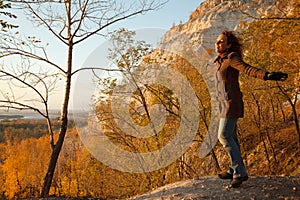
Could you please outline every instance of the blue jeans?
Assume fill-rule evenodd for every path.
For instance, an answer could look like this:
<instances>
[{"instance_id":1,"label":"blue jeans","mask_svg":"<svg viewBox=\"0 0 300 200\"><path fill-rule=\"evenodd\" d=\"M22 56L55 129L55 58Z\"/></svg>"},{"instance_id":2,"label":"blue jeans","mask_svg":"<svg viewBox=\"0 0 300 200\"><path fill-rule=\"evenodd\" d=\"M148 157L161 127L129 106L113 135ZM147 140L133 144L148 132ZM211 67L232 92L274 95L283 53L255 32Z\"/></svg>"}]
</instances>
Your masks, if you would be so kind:
<instances>
[{"instance_id":1,"label":"blue jeans","mask_svg":"<svg viewBox=\"0 0 300 200\"><path fill-rule=\"evenodd\" d=\"M243 160L241 156L240 147L236 132L237 120L237 118L232 119L230 118L221 118L219 123L218 138L220 142L223 146L225 150L228 154L230 158L230 163L228 173L232 173L234 178L239 177L247 176L247 174Z\"/></svg>"}]
</instances>

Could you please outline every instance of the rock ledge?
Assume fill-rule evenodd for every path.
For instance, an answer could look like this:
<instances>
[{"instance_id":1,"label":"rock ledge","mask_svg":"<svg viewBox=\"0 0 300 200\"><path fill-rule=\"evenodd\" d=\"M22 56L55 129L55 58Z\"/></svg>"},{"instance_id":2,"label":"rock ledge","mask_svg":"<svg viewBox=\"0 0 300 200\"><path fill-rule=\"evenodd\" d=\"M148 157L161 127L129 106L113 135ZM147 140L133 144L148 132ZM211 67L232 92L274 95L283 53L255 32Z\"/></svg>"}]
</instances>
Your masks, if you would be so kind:
<instances>
[{"instance_id":1,"label":"rock ledge","mask_svg":"<svg viewBox=\"0 0 300 200\"><path fill-rule=\"evenodd\" d=\"M249 180L243 183L240 188L232 188L228 187L230 181L217 179L217 176L210 176L208 177L204 177L181 181L164 186L142 195L131 198L133 200L141 200L145 199L150 200L174 200L181 199L179 200L196 199L236 199L240 200L273 199L290 199L296 200L300 199L300 177L296 176L250 176Z\"/></svg>"}]
</instances>

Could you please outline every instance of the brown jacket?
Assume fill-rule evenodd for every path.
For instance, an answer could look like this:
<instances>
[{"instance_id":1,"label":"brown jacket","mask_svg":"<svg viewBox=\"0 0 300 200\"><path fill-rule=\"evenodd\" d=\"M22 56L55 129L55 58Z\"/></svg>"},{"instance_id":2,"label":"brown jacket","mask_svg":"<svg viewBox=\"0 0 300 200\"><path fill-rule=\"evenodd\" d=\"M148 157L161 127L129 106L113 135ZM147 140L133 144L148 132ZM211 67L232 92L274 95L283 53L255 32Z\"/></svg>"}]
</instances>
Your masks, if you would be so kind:
<instances>
[{"instance_id":1,"label":"brown jacket","mask_svg":"<svg viewBox=\"0 0 300 200\"><path fill-rule=\"evenodd\" d=\"M245 63L237 53L232 52L230 53L225 53L217 57L214 62L215 62L217 67L216 82L217 94L217 98L220 104L220 118L239 118L243 117L244 113L244 106L239 84L239 72L244 73L250 76L264 80L266 73L264 70L258 69L249 65L249 64Z\"/></svg>"}]
</instances>

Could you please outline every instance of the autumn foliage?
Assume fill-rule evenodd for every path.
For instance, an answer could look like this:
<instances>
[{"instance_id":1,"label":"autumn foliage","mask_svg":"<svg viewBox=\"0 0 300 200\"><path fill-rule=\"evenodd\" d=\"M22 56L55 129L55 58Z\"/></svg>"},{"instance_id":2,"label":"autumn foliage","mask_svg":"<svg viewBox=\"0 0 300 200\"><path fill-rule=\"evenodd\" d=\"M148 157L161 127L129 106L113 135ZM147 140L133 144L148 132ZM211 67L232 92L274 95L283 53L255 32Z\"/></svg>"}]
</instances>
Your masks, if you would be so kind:
<instances>
[{"instance_id":1,"label":"autumn foliage","mask_svg":"<svg viewBox=\"0 0 300 200\"><path fill-rule=\"evenodd\" d=\"M251 23L238 34L243 40L244 45L245 59L248 63L268 71L282 71L290 74L288 79L285 83L267 82L244 76L240 79L245 101L245 117L239 120L238 134L240 139L242 151L249 174L262 175L300 175L300 160L299 101L299 53L299 21L285 20L259 20ZM228 166L228 158L220 144L216 145L213 152L204 158L198 158L198 149L207 130L210 114L209 96L200 75L196 71L187 61L176 57L166 57L173 63L172 67L184 75L197 93L201 120L195 139L187 151L171 165L157 171L145 173L126 173L109 168L94 158L82 143L78 132L82 127L70 126L66 138L54 175L50 195L65 197L93 197L107 199L125 198L148 191L160 186L177 181L202 176L214 175ZM20 120L11 122L0 122L0 198L6 199L36 197L41 193L43 180L51 152L49 137L43 130L40 120L27 122ZM148 94L152 102L150 105L164 102L170 113L167 119L167 126L156 136L152 137L150 142L143 139L131 138L117 128L112 118L109 100L102 100L96 107L99 120L107 120L102 124L111 140L123 148L132 151L146 152L157 149L166 144L172 133L171 129L177 129L180 115L180 106L167 88L156 85L150 87L152 96ZM149 122L145 116L141 116L132 108L131 115L136 123L145 124ZM138 101L132 101L132 107L134 108Z\"/></svg>"}]
</instances>

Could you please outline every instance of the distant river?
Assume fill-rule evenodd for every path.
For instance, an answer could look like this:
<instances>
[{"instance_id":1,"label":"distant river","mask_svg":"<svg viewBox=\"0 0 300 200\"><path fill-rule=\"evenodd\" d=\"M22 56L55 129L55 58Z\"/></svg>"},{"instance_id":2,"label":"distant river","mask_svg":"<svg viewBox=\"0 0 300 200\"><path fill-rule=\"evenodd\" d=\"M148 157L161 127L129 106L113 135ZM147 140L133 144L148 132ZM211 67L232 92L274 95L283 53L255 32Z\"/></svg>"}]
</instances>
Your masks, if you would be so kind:
<instances>
[{"instance_id":1,"label":"distant river","mask_svg":"<svg viewBox=\"0 0 300 200\"><path fill-rule=\"evenodd\" d=\"M0 113L0 122L4 120L11 120L9 121L21 119L30 120L35 120L44 119L44 117L37 113ZM86 117L86 114L74 114L76 115L71 114L70 113L69 118L73 119L76 118L80 118L82 119ZM60 114L50 114L50 118L60 118Z\"/></svg>"},{"instance_id":2,"label":"distant river","mask_svg":"<svg viewBox=\"0 0 300 200\"><path fill-rule=\"evenodd\" d=\"M13 114L7 113L9 114L0 114L0 121L7 120L15 120L19 119L32 120L43 119L43 115L42 117L41 115L36 113L37 114L33 113L29 114L24 113L20 114ZM53 114L49 117L54 118L58 118L61 116L58 114Z\"/></svg>"}]
</instances>

